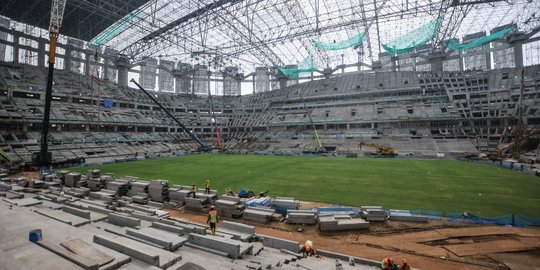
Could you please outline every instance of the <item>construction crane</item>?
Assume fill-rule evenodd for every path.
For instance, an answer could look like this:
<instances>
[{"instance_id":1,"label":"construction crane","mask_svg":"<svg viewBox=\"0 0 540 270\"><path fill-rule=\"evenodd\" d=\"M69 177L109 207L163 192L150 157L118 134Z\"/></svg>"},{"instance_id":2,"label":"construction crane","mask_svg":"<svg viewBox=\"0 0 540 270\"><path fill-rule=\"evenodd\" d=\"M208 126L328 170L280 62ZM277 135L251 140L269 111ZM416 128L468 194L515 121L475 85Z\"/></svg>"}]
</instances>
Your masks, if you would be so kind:
<instances>
[{"instance_id":1,"label":"construction crane","mask_svg":"<svg viewBox=\"0 0 540 270\"><path fill-rule=\"evenodd\" d=\"M521 152L517 152L516 148L517 149L521 150L521 146L522 142L533 136L540 134L537 130L533 130L528 134L517 138L506 144L501 145L494 150L496 151L485 154L490 160L495 161L501 161L508 158L513 158L519 161L520 159ZM514 147L514 152L511 154L507 154L508 150Z\"/></svg>"},{"instance_id":2,"label":"construction crane","mask_svg":"<svg viewBox=\"0 0 540 270\"><path fill-rule=\"evenodd\" d=\"M372 143L370 143L360 142L358 146L360 149L363 146L371 147L377 149L377 154L382 156L389 157L394 157L398 155L398 153L395 149L391 147L383 146Z\"/></svg>"},{"instance_id":3,"label":"construction crane","mask_svg":"<svg viewBox=\"0 0 540 270\"><path fill-rule=\"evenodd\" d=\"M304 99L303 98L303 97L300 93L300 98L303 104L303 106L310 121L310 122L313 132L315 147L315 151L308 151L306 152L325 153L326 151L324 147L323 147L321 142L317 131L315 126L310 112L308 109Z\"/></svg>"},{"instance_id":4,"label":"construction crane","mask_svg":"<svg viewBox=\"0 0 540 270\"><path fill-rule=\"evenodd\" d=\"M183 129L199 146L198 151L211 151L212 149L211 145L208 145L204 143L197 137L193 131L189 129L185 126L170 112L149 93L138 83L132 78L130 82L134 83L137 87L157 105L160 107L163 112L164 112Z\"/></svg>"},{"instance_id":5,"label":"construction crane","mask_svg":"<svg viewBox=\"0 0 540 270\"><path fill-rule=\"evenodd\" d=\"M54 68L57 42L65 8L66 0L52 0L51 13L49 29L50 45L49 49L48 72L46 92L45 101L44 116L42 124L42 128L41 149L39 157L39 163L42 169L48 167L52 159L51 155L48 151L48 134L50 122L50 114L52 95L52 89Z\"/></svg>"}]
</instances>

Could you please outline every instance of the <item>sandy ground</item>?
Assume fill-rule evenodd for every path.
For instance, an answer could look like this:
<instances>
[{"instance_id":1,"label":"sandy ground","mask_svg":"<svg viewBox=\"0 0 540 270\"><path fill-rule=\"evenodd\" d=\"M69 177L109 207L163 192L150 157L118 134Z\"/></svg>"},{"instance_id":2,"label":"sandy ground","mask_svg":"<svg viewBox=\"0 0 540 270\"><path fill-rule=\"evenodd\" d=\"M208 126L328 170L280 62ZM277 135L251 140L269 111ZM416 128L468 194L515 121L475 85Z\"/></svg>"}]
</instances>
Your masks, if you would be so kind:
<instances>
[{"instance_id":1,"label":"sandy ground","mask_svg":"<svg viewBox=\"0 0 540 270\"><path fill-rule=\"evenodd\" d=\"M324 233L319 231L317 225L307 226L302 226L276 222L266 225L255 224L233 219L232 221L254 225L258 234L268 235L293 240L302 243L308 239L313 241L316 248L379 261L386 257L391 257L399 261L405 257L413 267L423 269L436 269L440 270L463 269L479 270L484 269L540 269L540 228L518 228L495 226L484 226L442 221L431 221L427 223L420 223L388 221L383 223L372 223L370 230ZM206 216L200 213L185 212L181 210L168 210L172 216L179 217L197 223L204 224ZM315 207L325 206L325 204L311 203L303 206Z\"/></svg>"}]
</instances>

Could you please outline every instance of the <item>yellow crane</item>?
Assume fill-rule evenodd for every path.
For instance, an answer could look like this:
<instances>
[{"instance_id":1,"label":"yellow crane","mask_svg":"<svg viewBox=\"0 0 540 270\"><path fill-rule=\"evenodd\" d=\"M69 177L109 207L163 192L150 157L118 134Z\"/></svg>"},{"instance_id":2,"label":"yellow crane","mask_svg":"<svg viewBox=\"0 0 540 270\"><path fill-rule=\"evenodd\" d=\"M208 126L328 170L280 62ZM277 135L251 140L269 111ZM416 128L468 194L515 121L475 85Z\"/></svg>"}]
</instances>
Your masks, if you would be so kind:
<instances>
[{"instance_id":1,"label":"yellow crane","mask_svg":"<svg viewBox=\"0 0 540 270\"><path fill-rule=\"evenodd\" d=\"M375 148L377 149L377 154L384 156L393 157L397 156L399 154L398 153L395 149L391 147L378 145L373 143L370 143L360 142L358 146L360 149L363 146Z\"/></svg>"},{"instance_id":2,"label":"yellow crane","mask_svg":"<svg viewBox=\"0 0 540 270\"><path fill-rule=\"evenodd\" d=\"M52 158L48 151L48 134L50 122L50 115L52 95L53 76L56 52L57 42L65 8L66 0L52 0L49 31L50 43L49 52L47 85L46 90L44 114L42 127L41 148L40 154L37 160L42 168L45 168L49 166Z\"/></svg>"}]
</instances>

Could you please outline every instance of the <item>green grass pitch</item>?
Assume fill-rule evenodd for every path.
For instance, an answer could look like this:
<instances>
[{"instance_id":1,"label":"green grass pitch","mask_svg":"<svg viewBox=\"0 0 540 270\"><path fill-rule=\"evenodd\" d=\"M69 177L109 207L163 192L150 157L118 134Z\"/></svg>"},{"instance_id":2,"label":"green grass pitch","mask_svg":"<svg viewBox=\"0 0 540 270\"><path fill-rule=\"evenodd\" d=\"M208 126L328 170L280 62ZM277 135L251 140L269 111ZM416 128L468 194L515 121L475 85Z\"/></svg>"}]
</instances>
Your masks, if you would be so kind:
<instances>
[{"instance_id":1,"label":"green grass pitch","mask_svg":"<svg viewBox=\"0 0 540 270\"><path fill-rule=\"evenodd\" d=\"M288 196L303 200L355 206L368 205L380 205L388 209L422 209L438 211L460 212L467 211L480 216L490 217L510 214L512 213L532 217L540 217L540 179L514 171L476 163L447 160L397 159L357 158L295 157L204 154L199 155L147 160L78 168L73 168L72 171L85 172L89 169L97 168L104 172L112 172L117 176L137 176L143 179L166 179L175 184L191 185L195 182L202 188L206 179L212 179L212 189L218 189L221 194L227 188L238 190L243 187L257 192L269 190L271 196Z\"/></svg>"}]
</instances>

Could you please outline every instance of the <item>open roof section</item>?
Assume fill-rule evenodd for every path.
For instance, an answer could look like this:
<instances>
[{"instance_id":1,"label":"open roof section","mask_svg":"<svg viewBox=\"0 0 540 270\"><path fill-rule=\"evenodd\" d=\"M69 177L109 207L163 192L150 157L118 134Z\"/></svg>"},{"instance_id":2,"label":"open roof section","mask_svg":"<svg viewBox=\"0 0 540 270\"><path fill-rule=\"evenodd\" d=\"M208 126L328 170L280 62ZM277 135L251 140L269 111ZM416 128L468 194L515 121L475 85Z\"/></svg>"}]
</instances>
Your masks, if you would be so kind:
<instances>
[{"instance_id":1,"label":"open roof section","mask_svg":"<svg viewBox=\"0 0 540 270\"><path fill-rule=\"evenodd\" d=\"M149 1L150 0L131 0L127 1L117 0L67 0L61 30L61 34L87 41L89 41L110 26L131 12ZM2 5L0 5L0 15L10 18L15 21L39 27L45 29L49 28L50 13L52 0L2 0Z\"/></svg>"},{"instance_id":2,"label":"open roof section","mask_svg":"<svg viewBox=\"0 0 540 270\"><path fill-rule=\"evenodd\" d=\"M518 31L530 32L540 25L539 15L535 14L540 8L540 0L514 0L510 1L496 0L138 0L134 1L106 0L68 0L66 19L62 28L63 34L88 40L95 38L101 33L104 45L127 55L136 61L149 57L156 57L195 64L203 64L212 67L212 61L219 58L222 65L238 66L240 71L252 72L256 66L280 66L299 63L307 57L311 57L320 69L345 64L355 63L361 60L367 63L379 59L378 54L384 52L383 45L438 17L443 19L440 31L432 42L432 46L446 46L446 40L481 31L489 32L495 27L515 23ZM32 24L47 28L50 1L7 0L7 4L0 8L0 14L19 21L38 20ZM364 43L358 48L330 51L320 50L314 44L315 40L329 44L345 40L360 33L366 33ZM135 11L145 16L133 17Z\"/></svg>"}]
</instances>

